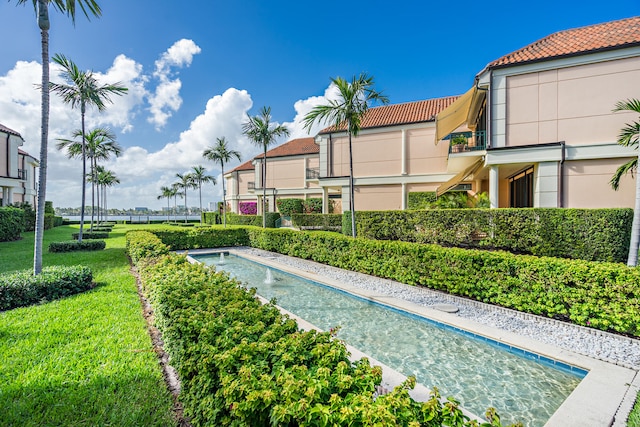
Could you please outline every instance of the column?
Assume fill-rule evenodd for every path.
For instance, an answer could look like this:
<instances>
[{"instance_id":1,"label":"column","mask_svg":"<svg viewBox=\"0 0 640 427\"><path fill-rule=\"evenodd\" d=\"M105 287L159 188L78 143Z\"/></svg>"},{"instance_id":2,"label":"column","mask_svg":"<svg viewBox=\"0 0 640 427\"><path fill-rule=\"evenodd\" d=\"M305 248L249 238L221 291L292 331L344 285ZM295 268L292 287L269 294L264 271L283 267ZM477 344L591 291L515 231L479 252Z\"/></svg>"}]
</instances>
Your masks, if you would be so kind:
<instances>
[{"instance_id":1,"label":"column","mask_svg":"<svg viewBox=\"0 0 640 427\"><path fill-rule=\"evenodd\" d=\"M325 214L329 213L329 205L328 188L326 187L322 187L322 213Z\"/></svg>"},{"instance_id":2,"label":"column","mask_svg":"<svg viewBox=\"0 0 640 427\"><path fill-rule=\"evenodd\" d=\"M490 208L499 208L499 167L496 165L491 165L489 172L489 188Z\"/></svg>"}]
</instances>

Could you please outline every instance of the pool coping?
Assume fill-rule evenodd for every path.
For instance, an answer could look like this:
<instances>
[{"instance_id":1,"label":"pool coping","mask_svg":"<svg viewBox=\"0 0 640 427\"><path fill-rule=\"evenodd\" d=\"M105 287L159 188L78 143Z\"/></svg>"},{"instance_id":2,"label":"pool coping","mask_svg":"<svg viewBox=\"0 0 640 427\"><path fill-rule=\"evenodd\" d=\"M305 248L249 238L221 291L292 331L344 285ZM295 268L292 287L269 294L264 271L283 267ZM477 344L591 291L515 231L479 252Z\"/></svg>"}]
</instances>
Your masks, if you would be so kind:
<instances>
[{"instance_id":1,"label":"pool coping","mask_svg":"<svg viewBox=\"0 0 640 427\"><path fill-rule=\"evenodd\" d=\"M508 346L513 346L565 364L585 369L588 373L547 422L544 427L604 427L627 420L629 400L634 401L640 376L636 370L579 354L511 332L502 330L451 314L393 297L360 288L301 269L295 268L272 259L253 255L231 248L188 250L189 254L210 254L222 252L228 252L260 263L340 290L362 298L398 309L485 337ZM424 385L420 385L425 390L429 389ZM376 361L375 365L383 365Z\"/></svg>"}]
</instances>

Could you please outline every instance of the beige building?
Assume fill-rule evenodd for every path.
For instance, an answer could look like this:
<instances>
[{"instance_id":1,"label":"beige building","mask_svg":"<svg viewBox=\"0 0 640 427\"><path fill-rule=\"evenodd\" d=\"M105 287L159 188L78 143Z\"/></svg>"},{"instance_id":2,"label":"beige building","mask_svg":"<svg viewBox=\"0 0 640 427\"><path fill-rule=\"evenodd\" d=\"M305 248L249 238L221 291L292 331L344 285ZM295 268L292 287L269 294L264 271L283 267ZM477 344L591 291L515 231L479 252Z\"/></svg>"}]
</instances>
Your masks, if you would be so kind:
<instances>
[{"instance_id":1,"label":"beige building","mask_svg":"<svg viewBox=\"0 0 640 427\"><path fill-rule=\"evenodd\" d=\"M266 189L269 211L276 211L276 199L297 198L303 199L320 198L323 194L318 184L319 170L319 147L314 143L314 139L310 137L295 139L267 151L266 168ZM224 177L227 189L226 200L230 212L240 213L240 203L257 203L258 213L261 213L262 199L263 195L262 170L264 159L262 154L226 173Z\"/></svg>"},{"instance_id":2,"label":"beige building","mask_svg":"<svg viewBox=\"0 0 640 427\"><path fill-rule=\"evenodd\" d=\"M449 172L458 174L452 181L440 188L440 193L459 182L476 182L475 188L489 193L492 207L567 207L571 208L634 207L635 178L629 174L623 178L618 191L612 190L609 182L616 168L637 155L637 150L616 144L618 134L625 124L638 119L636 113L611 112L617 102L640 96L640 18L632 18L555 33L491 62L476 77L474 86L454 104L439 114L437 120L439 145L450 146L456 135L480 137L488 136L485 150L472 149L472 138L461 149L449 151Z\"/></svg>"},{"instance_id":3,"label":"beige building","mask_svg":"<svg viewBox=\"0 0 640 427\"><path fill-rule=\"evenodd\" d=\"M0 206L5 206L16 203L29 202L35 209L37 192L36 185L36 169L38 165L38 161L33 157L19 148L23 145L24 141L19 133L1 124L0 125L0 189L2 190Z\"/></svg>"}]
</instances>

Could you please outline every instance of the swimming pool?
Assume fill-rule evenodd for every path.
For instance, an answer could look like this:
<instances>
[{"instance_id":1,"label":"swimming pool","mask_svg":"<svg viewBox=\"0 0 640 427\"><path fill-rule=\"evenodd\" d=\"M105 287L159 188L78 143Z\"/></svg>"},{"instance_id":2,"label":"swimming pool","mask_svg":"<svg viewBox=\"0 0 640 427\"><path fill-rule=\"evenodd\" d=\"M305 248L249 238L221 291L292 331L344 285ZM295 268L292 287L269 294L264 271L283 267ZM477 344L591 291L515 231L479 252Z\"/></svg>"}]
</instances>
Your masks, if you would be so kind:
<instances>
[{"instance_id":1,"label":"swimming pool","mask_svg":"<svg viewBox=\"0 0 640 427\"><path fill-rule=\"evenodd\" d=\"M406 375L415 375L419 382L429 387L437 386L445 396L452 395L461 400L464 408L481 415L490 406L496 407L506 423L521 420L528 426L542 426L584 377L586 371L446 325L402 311L371 302L314 282L271 268L272 283L264 283L267 276L267 267L236 256L226 256L224 265L219 265L218 255L194 256L205 264L216 264L216 268L224 270L257 290L258 294L268 299L276 298L278 305L325 330L340 325L339 338Z\"/></svg>"}]
</instances>

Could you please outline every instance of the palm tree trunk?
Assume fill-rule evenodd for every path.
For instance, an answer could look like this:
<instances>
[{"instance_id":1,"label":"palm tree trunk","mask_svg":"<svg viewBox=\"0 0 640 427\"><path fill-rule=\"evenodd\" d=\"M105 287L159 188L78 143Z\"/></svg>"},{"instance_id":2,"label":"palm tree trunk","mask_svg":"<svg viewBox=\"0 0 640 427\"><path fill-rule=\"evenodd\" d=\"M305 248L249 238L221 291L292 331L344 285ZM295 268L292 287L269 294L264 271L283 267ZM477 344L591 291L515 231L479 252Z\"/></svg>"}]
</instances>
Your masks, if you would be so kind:
<instances>
[{"instance_id":1,"label":"palm tree trunk","mask_svg":"<svg viewBox=\"0 0 640 427\"><path fill-rule=\"evenodd\" d=\"M638 257L638 253L640 245L640 177L636 172L636 186L635 205L632 226L630 244L627 265L631 267L637 266ZM638 146L638 171L640 171L640 143ZM639 143L640 141L640 133L639 135Z\"/></svg>"},{"instance_id":2,"label":"palm tree trunk","mask_svg":"<svg viewBox=\"0 0 640 427\"><path fill-rule=\"evenodd\" d=\"M351 219L352 237L355 238L356 236L355 212L354 191L353 161L352 146L352 134L349 130L349 167L350 173L349 177L350 193L350 203ZM349 128L351 127L351 123L349 120Z\"/></svg>"},{"instance_id":3,"label":"palm tree trunk","mask_svg":"<svg viewBox=\"0 0 640 427\"><path fill-rule=\"evenodd\" d=\"M79 231L78 242L82 242L82 238L83 232L85 211L86 189L86 152L85 129L85 108L83 103L81 106L81 118L82 148L82 182L81 197L82 201L81 206L80 230Z\"/></svg>"},{"instance_id":4,"label":"palm tree trunk","mask_svg":"<svg viewBox=\"0 0 640 427\"><path fill-rule=\"evenodd\" d=\"M201 188L202 184L200 180L198 183L199 193L199 198L200 216L200 222L202 225L202 205Z\"/></svg>"},{"instance_id":5,"label":"palm tree trunk","mask_svg":"<svg viewBox=\"0 0 640 427\"><path fill-rule=\"evenodd\" d=\"M267 172L266 167L266 159L267 147L268 146L264 145L264 157L262 167L262 175L263 199L262 209L263 221L263 228L266 228L266 176Z\"/></svg>"},{"instance_id":6,"label":"palm tree trunk","mask_svg":"<svg viewBox=\"0 0 640 427\"><path fill-rule=\"evenodd\" d=\"M189 211L188 212L187 195L187 187L185 186L184 198L185 200L185 218L184 222L187 223L187 219Z\"/></svg>"},{"instance_id":7,"label":"palm tree trunk","mask_svg":"<svg viewBox=\"0 0 640 427\"><path fill-rule=\"evenodd\" d=\"M96 175L95 177L94 160L91 156L90 161L91 181L91 195L92 199L91 216L91 223L90 230L92 230L94 226L94 221L95 199L95 181Z\"/></svg>"},{"instance_id":8,"label":"palm tree trunk","mask_svg":"<svg viewBox=\"0 0 640 427\"><path fill-rule=\"evenodd\" d=\"M42 71L41 104L41 139L38 188L36 217L34 251L34 274L37 275L41 273L42 269L42 257L44 226L44 210L46 198L46 186L48 141L49 109L49 41L48 32L49 28L48 5L47 0L38 0L38 23L41 30Z\"/></svg>"},{"instance_id":9,"label":"palm tree trunk","mask_svg":"<svg viewBox=\"0 0 640 427\"><path fill-rule=\"evenodd\" d=\"M226 195L225 189L224 168L224 164L225 163L221 162L222 181L223 197L223 228L226 228Z\"/></svg>"},{"instance_id":10,"label":"palm tree trunk","mask_svg":"<svg viewBox=\"0 0 640 427\"><path fill-rule=\"evenodd\" d=\"M167 210L168 220L170 220L170 212L171 214L170 205L170 197L167 197Z\"/></svg>"}]
</instances>

